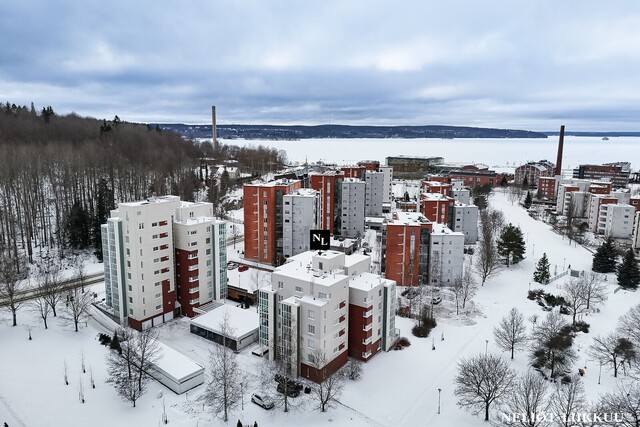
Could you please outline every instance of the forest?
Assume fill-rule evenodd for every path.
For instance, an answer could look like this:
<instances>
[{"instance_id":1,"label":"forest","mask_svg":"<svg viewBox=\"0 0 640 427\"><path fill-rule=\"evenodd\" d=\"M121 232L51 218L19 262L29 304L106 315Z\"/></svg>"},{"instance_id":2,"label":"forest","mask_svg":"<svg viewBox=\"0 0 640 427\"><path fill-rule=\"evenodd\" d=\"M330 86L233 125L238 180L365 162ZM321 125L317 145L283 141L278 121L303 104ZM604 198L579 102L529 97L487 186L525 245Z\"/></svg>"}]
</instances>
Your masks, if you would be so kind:
<instances>
[{"instance_id":1,"label":"forest","mask_svg":"<svg viewBox=\"0 0 640 427\"><path fill-rule=\"evenodd\" d=\"M242 173L256 176L282 168L286 160L286 153L260 146L251 148L223 145L216 149L210 142L199 143L156 126L124 122L116 115L111 121L80 117L76 114L58 115L50 105L37 111L35 107L19 106L8 102L0 105L0 253L16 260L25 256L31 264L36 248L56 249L61 259L69 249L83 249L94 247L97 257L101 257L100 226L119 202L140 200L157 195L175 194L188 201L207 200L219 205L225 193L235 185L228 178L204 174L198 169L203 157L220 164L233 164Z\"/></svg>"}]
</instances>

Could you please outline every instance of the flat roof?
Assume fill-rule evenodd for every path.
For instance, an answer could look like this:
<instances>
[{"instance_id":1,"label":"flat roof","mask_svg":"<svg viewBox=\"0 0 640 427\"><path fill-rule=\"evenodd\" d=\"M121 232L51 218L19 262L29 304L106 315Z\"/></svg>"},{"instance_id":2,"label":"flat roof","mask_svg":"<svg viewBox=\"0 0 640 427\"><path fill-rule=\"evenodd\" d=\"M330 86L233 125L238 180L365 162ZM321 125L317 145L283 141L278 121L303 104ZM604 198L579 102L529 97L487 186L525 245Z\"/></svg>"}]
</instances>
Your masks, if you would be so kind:
<instances>
[{"instance_id":1,"label":"flat roof","mask_svg":"<svg viewBox=\"0 0 640 427\"><path fill-rule=\"evenodd\" d=\"M157 368L180 382L180 380L198 373L204 371L204 367L198 364L188 357L174 349L158 341L159 358L154 365Z\"/></svg>"},{"instance_id":2,"label":"flat roof","mask_svg":"<svg viewBox=\"0 0 640 427\"><path fill-rule=\"evenodd\" d=\"M228 314L229 332L226 336L230 338L240 338L255 331L259 328L259 315L253 309L244 309L231 305L226 304L212 310L205 314L196 317L190 320L190 324L195 325L216 333L222 334L221 329L225 319L225 314Z\"/></svg>"},{"instance_id":3,"label":"flat roof","mask_svg":"<svg viewBox=\"0 0 640 427\"><path fill-rule=\"evenodd\" d=\"M364 272L350 278L349 284L349 288L366 291L372 290L378 286L388 284L386 283L390 284L394 281L387 279L383 278L379 275L368 272Z\"/></svg>"}]
</instances>

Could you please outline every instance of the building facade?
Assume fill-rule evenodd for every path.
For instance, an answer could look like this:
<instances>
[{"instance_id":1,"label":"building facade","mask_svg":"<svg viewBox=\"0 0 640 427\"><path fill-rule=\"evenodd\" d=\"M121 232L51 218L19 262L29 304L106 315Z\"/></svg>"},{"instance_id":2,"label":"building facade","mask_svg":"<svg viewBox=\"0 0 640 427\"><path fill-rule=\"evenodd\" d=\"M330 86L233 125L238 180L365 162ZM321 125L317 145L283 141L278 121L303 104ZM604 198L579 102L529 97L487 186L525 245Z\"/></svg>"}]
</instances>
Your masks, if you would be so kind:
<instances>
[{"instance_id":1,"label":"building facade","mask_svg":"<svg viewBox=\"0 0 640 427\"><path fill-rule=\"evenodd\" d=\"M340 208L341 215L339 218L339 227L334 229L334 233L346 237L360 237L364 234L365 226L365 200L366 186L365 182L354 178L344 178L341 183L341 199Z\"/></svg>"},{"instance_id":2,"label":"building facade","mask_svg":"<svg viewBox=\"0 0 640 427\"><path fill-rule=\"evenodd\" d=\"M383 172L373 171L366 170L364 174L365 187L366 191L365 198L365 216L375 216L380 217L383 213L383 202L385 193L384 186L385 176Z\"/></svg>"},{"instance_id":3,"label":"building facade","mask_svg":"<svg viewBox=\"0 0 640 427\"><path fill-rule=\"evenodd\" d=\"M310 250L310 230L319 229L319 217L318 212L319 196L317 191L310 189L301 189L283 196L283 250L285 258Z\"/></svg>"},{"instance_id":4,"label":"building facade","mask_svg":"<svg viewBox=\"0 0 640 427\"><path fill-rule=\"evenodd\" d=\"M615 187L625 187L629 184L630 167L630 163L622 162L618 163L599 165L591 165L589 164L581 165L577 168L573 170L573 178L596 180L609 179L613 183Z\"/></svg>"}]
</instances>

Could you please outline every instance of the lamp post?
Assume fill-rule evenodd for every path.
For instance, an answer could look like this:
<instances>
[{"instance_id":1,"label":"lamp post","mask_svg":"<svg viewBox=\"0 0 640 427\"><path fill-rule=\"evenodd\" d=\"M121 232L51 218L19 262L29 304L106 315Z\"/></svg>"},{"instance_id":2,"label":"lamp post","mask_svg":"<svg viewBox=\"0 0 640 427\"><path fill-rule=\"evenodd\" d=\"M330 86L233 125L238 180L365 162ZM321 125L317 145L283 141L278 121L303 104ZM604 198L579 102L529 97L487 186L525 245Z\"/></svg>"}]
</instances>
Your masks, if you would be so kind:
<instances>
[{"instance_id":1,"label":"lamp post","mask_svg":"<svg viewBox=\"0 0 640 427\"><path fill-rule=\"evenodd\" d=\"M565 266L566 258L563 258L563 270L565 270Z\"/></svg>"},{"instance_id":2,"label":"lamp post","mask_svg":"<svg viewBox=\"0 0 640 427\"><path fill-rule=\"evenodd\" d=\"M535 243L533 243L532 257L536 256L535 255Z\"/></svg>"},{"instance_id":3,"label":"lamp post","mask_svg":"<svg viewBox=\"0 0 640 427\"><path fill-rule=\"evenodd\" d=\"M602 362L600 362L599 370L598 385L600 385L601 378L601 374Z\"/></svg>"},{"instance_id":4,"label":"lamp post","mask_svg":"<svg viewBox=\"0 0 640 427\"><path fill-rule=\"evenodd\" d=\"M441 388L438 388L438 412L436 413L440 414L441 412L440 400L441 394Z\"/></svg>"},{"instance_id":5,"label":"lamp post","mask_svg":"<svg viewBox=\"0 0 640 427\"><path fill-rule=\"evenodd\" d=\"M531 288L531 282L529 282L529 292Z\"/></svg>"},{"instance_id":6,"label":"lamp post","mask_svg":"<svg viewBox=\"0 0 640 427\"><path fill-rule=\"evenodd\" d=\"M487 355L488 351L488 339L484 341L486 342L485 349L485 356Z\"/></svg>"},{"instance_id":7,"label":"lamp post","mask_svg":"<svg viewBox=\"0 0 640 427\"><path fill-rule=\"evenodd\" d=\"M241 390L241 409L244 410L244 399L243 386L243 382L240 382Z\"/></svg>"}]
</instances>

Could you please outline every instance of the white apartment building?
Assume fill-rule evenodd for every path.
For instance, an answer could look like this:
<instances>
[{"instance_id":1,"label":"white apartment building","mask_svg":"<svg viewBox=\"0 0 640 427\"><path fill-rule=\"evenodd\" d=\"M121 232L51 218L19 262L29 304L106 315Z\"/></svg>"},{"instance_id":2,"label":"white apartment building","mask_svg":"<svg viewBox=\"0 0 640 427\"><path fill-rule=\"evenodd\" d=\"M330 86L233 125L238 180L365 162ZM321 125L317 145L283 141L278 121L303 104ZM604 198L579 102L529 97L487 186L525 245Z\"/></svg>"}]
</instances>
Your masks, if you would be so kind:
<instances>
[{"instance_id":1,"label":"white apartment building","mask_svg":"<svg viewBox=\"0 0 640 427\"><path fill-rule=\"evenodd\" d=\"M384 182L385 176L383 172L370 171L368 169L365 173L366 192L365 195L365 216L372 216L381 217L383 213L384 189Z\"/></svg>"},{"instance_id":2,"label":"white apartment building","mask_svg":"<svg viewBox=\"0 0 640 427\"><path fill-rule=\"evenodd\" d=\"M455 232L460 232L464 234L464 244L469 245L475 244L478 239L478 220L479 214L478 207L474 205L464 204L456 202L452 208L452 218L450 226L451 230Z\"/></svg>"},{"instance_id":3,"label":"white apartment building","mask_svg":"<svg viewBox=\"0 0 640 427\"><path fill-rule=\"evenodd\" d=\"M457 278L462 277L463 269L465 235L461 232L454 232L445 225L437 223L433 223L433 227L429 240L429 270L430 284L440 286L450 286Z\"/></svg>"},{"instance_id":4,"label":"white apartment building","mask_svg":"<svg viewBox=\"0 0 640 427\"><path fill-rule=\"evenodd\" d=\"M269 350L269 359L282 361L288 369L288 374L293 377L301 376L314 381L321 381L323 377L336 371L347 362L351 337L349 305L351 284L356 288L354 296L361 297L363 309L359 311L360 316L354 323L359 330L352 338L361 341L361 346L354 346L354 351L360 351L360 359L366 360L376 353L367 354L362 348L371 347L389 349L397 333L395 329L395 282L386 280L369 273L370 257L361 255L348 255L334 251L315 252L309 251L289 258L273 272L271 285L259 290L260 343ZM316 356L319 352L326 358L321 367Z\"/></svg>"},{"instance_id":5,"label":"white apartment building","mask_svg":"<svg viewBox=\"0 0 640 427\"><path fill-rule=\"evenodd\" d=\"M319 193L311 189L300 189L283 196L283 253L284 257L289 257L309 250L310 246L310 230L320 228L319 221Z\"/></svg>"},{"instance_id":6,"label":"white apartment building","mask_svg":"<svg viewBox=\"0 0 640 427\"><path fill-rule=\"evenodd\" d=\"M599 215L598 226L597 230L598 234L613 238L631 238L633 233L634 219L636 213L634 207L630 205L614 204L605 204L600 206Z\"/></svg>"},{"instance_id":7,"label":"white apartment building","mask_svg":"<svg viewBox=\"0 0 640 427\"><path fill-rule=\"evenodd\" d=\"M586 216L588 221L588 230L594 233L597 233L598 229L599 216L600 212L600 206L604 204L618 203L617 198L610 196L612 195L594 194L591 193L588 199Z\"/></svg>"},{"instance_id":8,"label":"white apartment building","mask_svg":"<svg viewBox=\"0 0 640 427\"><path fill-rule=\"evenodd\" d=\"M366 185L364 181L353 178L344 178L341 183L341 220L340 235L346 237L359 237L364 234L365 226L365 199Z\"/></svg>"},{"instance_id":9,"label":"white apartment building","mask_svg":"<svg viewBox=\"0 0 640 427\"><path fill-rule=\"evenodd\" d=\"M392 188L393 182L393 166L380 166L379 171L383 173L383 198L382 202L386 204L390 204L393 198L393 192Z\"/></svg>"},{"instance_id":10,"label":"white apartment building","mask_svg":"<svg viewBox=\"0 0 640 427\"><path fill-rule=\"evenodd\" d=\"M113 210L106 224L102 225L103 253L104 260L106 301L120 321L140 331L172 319L177 314L189 314L192 308L222 296L226 287L226 224L212 217L213 206L209 203L196 204L183 202L176 196L163 196L137 202L120 203L117 210ZM189 299L185 301L182 295L189 295Z\"/></svg>"}]
</instances>

